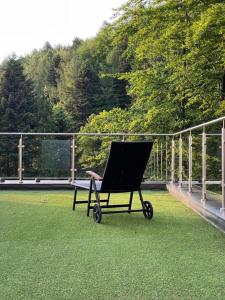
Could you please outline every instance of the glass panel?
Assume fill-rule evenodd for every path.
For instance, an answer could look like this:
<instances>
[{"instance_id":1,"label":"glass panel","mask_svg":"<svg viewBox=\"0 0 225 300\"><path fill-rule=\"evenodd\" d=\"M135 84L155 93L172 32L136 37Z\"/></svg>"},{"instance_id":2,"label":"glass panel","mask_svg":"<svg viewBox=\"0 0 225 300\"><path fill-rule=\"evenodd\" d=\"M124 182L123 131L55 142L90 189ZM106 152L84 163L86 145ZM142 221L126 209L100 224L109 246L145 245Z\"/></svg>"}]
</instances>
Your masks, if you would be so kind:
<instances>
[{"instance_id":1,"label":"glass panel","mask_svg":"<svg viewBox=\"0 0 225 300\"><path fill-rule=\"evenodd\" d=\"M221 201L222 199L221 194L222 192L221 187L221 183L220 183L222 175L221 164L221 133L222 123L218 123L210 126L207 129L207 158L206 156L207 162L206 177L208 181L215 181L211 183L213 184L207 184L207 189L206 194L207 200L209 200L216 203L221 207ZM219 180L219 183L214 182Z\"/></svg>"},{"instance_id":2,"label":"glass panel","mask_svg":"<svg viewBox=\"0 0 225 300\"><path fill-rule=\"evenodd\" d=\"M213 180L213 181L217 180L221 180L221 175L222 177L221 170L221 135L216 135L212 136L207 136L207 173L207 180Z\"/></svg>"},{"instance_id":3,"label":"glass panel","mask_svg":"<svg viewBox=\"0 0 225 300\"><path fill-rule=\"evenodd\" d=\"M182 135L182 155L183 159L182 170L182 176L183 181L188 181L189 179L189 133L186 133Z\"/></svg>"},{"instance_id":4,"label":"glass panel","mask_svg":"<svg viewBox=\"0 0 225 300\"><path fill-rule=\"evenodd\" d=\"M19 137L11 136L1 136L0 134L0 178L11 177L18 177L18 149Z\"/></svg>"},{"instance_id":5,"label":"glass panel","mask_svg":"<svg viewBox=\"0 0 225 300\"><path fill-rule=\"evenodd\" d=\"M24 143L25 147L24 154L24 177L49 178L49 177L56 178L67 178L71 177L71 139L62 139L54 137L43 137L29 136L24 139Z\"/></svg>"},{"instance_id":6,"label":"glass panel","mask_svg":"<svg viewBox=\"0 0 225 300\"><path fill-rule=\"evenodd\" d=\"M192 158L193 156L192 162L193 160L192 167L192 171L193 175L192 176L192 180L195 181L201 182L202 178L202 134L198 131L196 131L192 133L192 146L193 144L192 153Z\"/></svg>"}]
</instances>

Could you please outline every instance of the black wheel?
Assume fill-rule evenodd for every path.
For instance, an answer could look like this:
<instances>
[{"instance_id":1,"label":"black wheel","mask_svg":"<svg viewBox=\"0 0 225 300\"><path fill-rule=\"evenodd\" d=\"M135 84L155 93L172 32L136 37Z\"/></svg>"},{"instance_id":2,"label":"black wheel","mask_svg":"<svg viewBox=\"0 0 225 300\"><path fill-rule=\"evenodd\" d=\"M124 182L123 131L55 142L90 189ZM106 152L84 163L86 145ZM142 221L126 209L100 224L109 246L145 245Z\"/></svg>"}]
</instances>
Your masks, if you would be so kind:
<instances>
[{"instance_id":1,"label":"black wheel","mask_svg":"<svg viewBox=\"0 0 225 300\"><path fill-rule=\"evenodd\" d=\"M93 208L93 214L94 222L99 223L101 222L102 215L101 210L101 208L99 204L95 204Z\"/></svg>"},{"instance_id":2,"label":"black wheel","mask_svg":"<svg viewBox=\"0 0 225 300\"><path fill-rule=\"evenodd\" d=\"M153 207L151 203L152 202L146 201L144 201L144 208L143 213L145 217L146 218L150 220L151 218L152 220L153 214Z\"/></svg>"}]
</instances>

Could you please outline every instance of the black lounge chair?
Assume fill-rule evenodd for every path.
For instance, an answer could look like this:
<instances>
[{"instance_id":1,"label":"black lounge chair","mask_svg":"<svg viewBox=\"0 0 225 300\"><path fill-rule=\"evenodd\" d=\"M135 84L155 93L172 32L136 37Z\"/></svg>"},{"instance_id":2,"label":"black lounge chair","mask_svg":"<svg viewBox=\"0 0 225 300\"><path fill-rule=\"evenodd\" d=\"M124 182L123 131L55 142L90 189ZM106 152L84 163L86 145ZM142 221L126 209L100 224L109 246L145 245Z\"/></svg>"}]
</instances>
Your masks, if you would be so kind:
<instances>
[{"instance_id":1,"label":"black lounge chair","mask_svg":"<svg viewBox=\"0 0 225 300\"><path fill-rule=\"evenodd\" d=\"M91 208L93 211L93 215L95 223L101 223L102 214L120 213L143 212L145 218L150 219L153 217L153 208L151 203L143 200L143 197L141 191L141 184L144 172L149 158L153 143L151 142L112 142L110 151L104 173L103 177L101 177L97 174L91 171L85 172L91 176L91 180L76 180L73 184L75 188L73 207L74 211L77 203L87 203L87 216L89 216ZM121 204L109 205L109 198L111 193L123 193L126 192L130 192L129 204ZM131 210L133 194L136 190L139 193L142 209L139 209ZM88 200L83 200L77 201L77 189L84 189L89 190ZM101 201L99 194L101 193L107 193L108 195L107 199ZM123 207L128 208L125 210L107 210L107 208L119 208ZM96 200L91 200L92 193L94 193ZM101 204L105 201L105 205Z\"/></svg>"}]
</instances>

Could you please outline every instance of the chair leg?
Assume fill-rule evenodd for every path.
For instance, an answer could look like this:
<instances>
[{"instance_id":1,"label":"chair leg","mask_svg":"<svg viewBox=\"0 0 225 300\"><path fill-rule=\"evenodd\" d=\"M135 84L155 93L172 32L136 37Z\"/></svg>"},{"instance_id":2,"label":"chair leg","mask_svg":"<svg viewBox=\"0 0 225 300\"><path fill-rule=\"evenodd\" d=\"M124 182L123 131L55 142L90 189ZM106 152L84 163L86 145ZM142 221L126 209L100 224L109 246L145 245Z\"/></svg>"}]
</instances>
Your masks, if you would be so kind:
<instances>
[{"instance_id":1,"label":"chair leg","mask_svg":"<svg viewBox=\"0 0 225 300\"><path fill-rule=\"evenodd\" d=\"M89 193L88 198L87 213L88 218L90 214L91 199L92 191L92 179L90 182Z\"/></svg>"},{"instance_id":2,"label":"chair leg","mask_svg":"<svg viewBox=\"0 0 225 300\"><path fill-rule=\"evenodd\" d=\"M96 201L97 204L94 205L93 210L93 218L95 223L100 223L102 218L101 206L100 203L101 203L99 193L97 190L95 181L94 180L95 179L92 179L93 181L93 187L95 195Z\"/></svg>"},{"instance_id":3,"label":"chair leg","mask_svg":"<svg viewBox=\"0 0 225 300\"><path fill-rule=\"evenodd\" d=\"M77 189L75 186L74 195L73 208L73 212L75 209L76 201L77 193Z\"/></svg>"},{"instance_id":4,"label":"chair leg","mask_svg":"<svg viewBox=\"0 0 225 300\"><path fill-rule=\"evenodd\" d=\"M141 203L143 209L145 209L143 198L141 191L142 190L138 190L139 195Z\"/></svg>"},{"instance_id":5,"label":"chair leg","mask_svg":"<svg viewBox=\"0 0 225 300\"><path fill-rule=\"evenodd\" d=\"M108 193L107 203L107 207L109 205L110 193Z\"/></svg>"},{"instance_id":6,"label":"chair leg","mask_svg":"<svg viewBox=\"0 0 225 300\"><path fill-rule=\"evenodd\" d=\"M95 190L94 192L95 192L96 203L99 205L100 208L101 206L100 202L101 203L100 201L100 197L99 193Z\"/></svg>"},{"instance_id":7,"label":"chair leg","mask_svg":"<svg viewBox=\"0 0 225 300\"><path fill-rule=\"evenodd\" d=\"M101 206L100 203L100 197L96 187L95 181L93 179L93 186L96 200L97 204L99 204L99 206Z\"/></svg>"},{"instance_id":8,"label":"chair leg","mask_svg":"<svg viewBox=\"0 0 225 300\"><path fill-rule=\"evenodd\" d=\"M133 190L130 194L129 208L129 212L128 213L130 214L132 204L133 196Z\"/></svg>"}]
</instances>

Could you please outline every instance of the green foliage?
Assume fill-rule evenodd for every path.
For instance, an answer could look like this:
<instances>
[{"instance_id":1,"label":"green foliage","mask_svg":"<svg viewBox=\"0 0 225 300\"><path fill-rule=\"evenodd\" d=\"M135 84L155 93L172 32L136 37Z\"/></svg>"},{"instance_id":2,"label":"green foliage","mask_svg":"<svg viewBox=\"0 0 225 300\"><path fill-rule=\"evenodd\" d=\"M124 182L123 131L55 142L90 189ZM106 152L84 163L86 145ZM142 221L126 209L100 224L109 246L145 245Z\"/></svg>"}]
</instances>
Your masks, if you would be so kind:
<instances>
[{"instance_id":1,"label":"green foliage","mask_svg":"<svg viewBox=\"0 0 225 300\"><path fill-rule=\"evenodd\" d=\"M53 107L52 118L53 116L53 121L54 125L53 125L55 132L71 132L73 127L73 121L70 115L66 112L64 107L63 105L59 103Z\"/></svg>"},{"instance_id":2,"label":"green foliage","mask_svg":"<svg viewBox=\"0 0 225 300\"><path fill-rule=\"evenodd\" d=\"M96 171L102 173L104 167L111 141L122 137L111 137L85 136L81 136L78 141L79 145L79 161L80 165L84 168L95 168ZM119 108L115 108L109 111L104 111L96 115L91 115L88 120L87 124L81 128L81 133L113 133L126 132L128 128L128 123L129 113Z\"/></svg>"},{"instance_id":3,"label":"green foliage","mask_svg":"<svg viewBox=\"0 0 225 300\"><path fill-rule=\"evenodd\" d=\"M156 131L165 132L177 130L213 117L221 116L225 109L225 52L224 48L225 24L225 5L223 0L196 1L190 0L165 1L159 0L152 1L136 0L130 0L116 12L114 21L110 24L106 22L94 38L83 41L76 37L71 46L66 47L58 46L54 48L47 42L40 51L35 50L29 55L23 58L23 64L26 76L32 80L38 103L38 118L41 122L42 131L50 130L55 131L54 124L54 107L59 105L73 121L70 125L72 131L79 131L80 127L84 125L91 114L119 107L125 110L129 108L129 125L126 130L137 131ZM98 127L105 131L109 128Z\"/></svg>"},{"instance_id":4,"label":"green foliage","mask_svg":"<svg viewBox=\"0 0 225 300\"><path fill-rule=\"evenodd\" d=\"M225 6L224 1L213 0L207 1L177 0L155 1L131 0L118 11L118 17L112 25L112 46L108 56L114 67L110 75L110 69L105 70L105 77L110 76L115 79L124 80L127 84L126 89L132 100L128 110L120 111L120 117L111 118L111 113L97 115L90 119L83 130L88 131L91 125L98 132L105 132L112 128L116 131L124 130L130 132L174 132L216 117L224 115L225 105L225 52L224 48L225 30ZM122 61L124 66L129 61L129 67L119 68L116 63ZM89 163L94 164L95 159L89 155ZM126 123L125 127L121 126L120 119ZM96 165L100 162L95 161Z\"/></svg>"},{"instance_id":5,"label":"green foliage","mask_svg":"<svg viewBox=\"0 0 225 300\"><path fill-rule=\"evenodd\" d=\"M224 115L225 109L225 5L224 0L152 0L130 0L115 12L115 17L111 24L105 23L94 38L83 40L75 38L71 46L62 46L52 47L47 41L42 49L34 51L19 61L25 71L26 79L32 80L32 88L36 100L29 107L21 129L32 130L37 127L36 120L39 120L38 129L44 132L49 131L92 132L159 132L164 133L173 132L210 119ZM101 169L104 163L110 139L97 140L85 137L80 139L81 146L79 154L82 166L96 166ZM22 123L15 117L13 107L17 101L12 93L6 108L0 108L0 122L2 131L18 129ZM0 71L0 86L4 85L4 63ZM26 119L33 120L34 124L27 124ZM20 91L24 98L25 89ZM22 101L30 101L29 96ZM34 113L32 118L27 114ZM33 112L33 104L37 105Z\"/></svg>"},{"instance_id":6,"label":"green foliage","mask_svg":"<svg viewBox=\"0 0 225 300\"><path fill-rule=\"evenodd\" d=\"M132 106L139 115L139 119L144 119L146 114L150 116L147 130L154 128L161 132L166 129L176 130L181 129L195 123L196 119L200 122L222 114L224 104L219 103L224 96L223 88L224 84L224 2L220 1L210 1L206 3L199 1L168 1L129 1L120 18L115 24L115 41L120 41L126 34L128 41L124 55L133 60L132 70L123 74L117 74L118 78L125 79L129 82L128 92L133 98Z\"/></svg>"}]
</instances>

